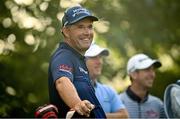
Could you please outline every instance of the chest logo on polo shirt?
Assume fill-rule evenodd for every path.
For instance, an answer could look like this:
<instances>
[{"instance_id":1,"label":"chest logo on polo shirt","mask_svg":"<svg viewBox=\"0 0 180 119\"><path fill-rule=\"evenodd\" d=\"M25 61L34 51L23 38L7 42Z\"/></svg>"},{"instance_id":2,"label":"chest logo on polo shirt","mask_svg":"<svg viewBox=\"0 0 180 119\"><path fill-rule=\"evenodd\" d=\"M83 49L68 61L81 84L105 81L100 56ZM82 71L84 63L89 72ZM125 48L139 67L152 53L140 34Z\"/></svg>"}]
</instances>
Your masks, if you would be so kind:
<instances>
[{"instance_id":1,"label":"chest logo on polo shirt","mask_svg":"<svg viewBox=\"0 0 180 119\"><path fill-rule=\"evenodd\" d=\"M158 112L155 111L151 109L152 110L149 110L145 112L147 117L153 118L157 118L159 115L158 116Z\"/></svg>"},{"instance_id":2,"label":"chest logo on polo shirt","mask_svg":"<svg viewBox=\"0 0 180 119\"><path fill-rule=\"evenodd\" d=\"M82 72L86 74L88 74L87 70L86 72L82 67L79 67L80 72Z\"/></svg>"}]
</instances>

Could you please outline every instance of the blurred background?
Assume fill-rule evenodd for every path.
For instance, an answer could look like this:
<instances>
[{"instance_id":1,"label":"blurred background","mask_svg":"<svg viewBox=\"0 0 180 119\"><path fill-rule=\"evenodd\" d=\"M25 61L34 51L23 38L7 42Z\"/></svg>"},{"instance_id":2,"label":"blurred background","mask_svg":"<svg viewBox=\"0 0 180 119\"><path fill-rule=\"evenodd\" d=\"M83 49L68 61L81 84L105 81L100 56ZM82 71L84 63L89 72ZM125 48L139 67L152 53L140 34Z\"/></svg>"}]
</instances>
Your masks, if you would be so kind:
<instances>
[{"instance_id":1,"label":"blurred background","mask_svg":"<svg viewBox=\"0 0 180 119\"><path fill-rule=\"evenodd\" d=\"M109 48L111 53L105 60L103 74L100 81L114 87L119 94L131 83L126 75L126 65L128 58L136 53L144 53L149 55L154 58L158 58L162 62L163 66L157 71L157 77L153 87L151 93L163 99L164 90L168 84L173 83L178 79L180 79L180 12L180 0L0 0L0 117L34 117L34 113L36 108L48 102L48 89L47 76L49 60L52 53L53 53L59 42L63 40L60 30L61 26L61 20L64 10L69 7L74 5L79 4L91 10L93 14L97 15L101 20L95 23L95 35L94 42L102 46Z\"/></svg>"}]
</instances>

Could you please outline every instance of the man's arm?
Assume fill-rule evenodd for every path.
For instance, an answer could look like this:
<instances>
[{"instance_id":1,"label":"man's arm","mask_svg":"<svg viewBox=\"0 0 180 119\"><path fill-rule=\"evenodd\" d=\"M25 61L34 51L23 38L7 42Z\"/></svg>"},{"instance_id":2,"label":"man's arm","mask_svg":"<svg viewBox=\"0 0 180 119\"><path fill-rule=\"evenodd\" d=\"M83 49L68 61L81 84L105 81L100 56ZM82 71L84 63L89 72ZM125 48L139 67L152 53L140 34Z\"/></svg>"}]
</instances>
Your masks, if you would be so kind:
<instances>
[{"instance_id":1,"label":"man's arm","mask_svg":"<svg viewBox=\"0 0 180 119\"><path fill-rule=\"evenodd\" d=\"M113 89L115 88L109 87L109 94L112 94L110 95L109 95L111 100L110 99L111 111L110 113L106 113L107 118L110 118L108 119L113 118L123 118L125 119L129 117L129 115L127 109L126 110L125 106L119 97L119 96L115 90Z\"/></svg>"},{"instance_id":2,"label":"man's arm","mask_svg":"<svg viewBox=\"0 0 180 119\"><path fill-rule=\"evenodd\" d=\"M127 119L129 117L128 112L126 109L121 109L116 112L112 113L106 113L107 118L109 119L113 118L111 119L116 118L120 118Z\"/></svg>"},{"instance_id":3,"label":"man's arm","mask_svg":"<svg viewBox=\"0 0 180 119\"><path fill-rule=\"evenodd\" d=\"M89 101L85 100L82 101L78 95L78 94L74 86L70 80L70 79L66 77L62 77L58 79L57 79L55 83L56 87L57 90L59 94L63 100L69 107L77 112L81 115L84 115L88 117L90 113L90 112L93 108L92 104Z\"/></svg>"}]
</instances>

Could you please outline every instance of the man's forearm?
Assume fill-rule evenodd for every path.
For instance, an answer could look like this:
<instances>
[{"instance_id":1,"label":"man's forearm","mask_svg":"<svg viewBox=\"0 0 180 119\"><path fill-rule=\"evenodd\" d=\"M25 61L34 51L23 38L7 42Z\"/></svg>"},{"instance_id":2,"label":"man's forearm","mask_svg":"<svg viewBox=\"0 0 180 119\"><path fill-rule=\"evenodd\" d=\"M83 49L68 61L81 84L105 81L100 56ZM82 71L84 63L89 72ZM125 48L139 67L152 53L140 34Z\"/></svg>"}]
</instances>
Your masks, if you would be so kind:
<instances>
[{"instance_id":1,"label":"man's forearm","mask_svg":"<svg viewBox=\"0 0 180 119\"><path fill-rule=\"evenodd\" d=\"M127 113L126 109L122 109L117 112L111 113L106 113L107 118L109 119L120 118L126 119L130 116L128 116L128 111Z\"/></svg>"},{"instance_id":2,"label":"man's forearm","mask_svg":"<svg viewBox=\"0 0 180 119\"><path fill-rule=\"evenodd\" d=\"M89 102L88 100L84 100L82 101L79 96L74 86L71 82L70 79L69 79L65 77L61 77L60 79L56 80L55 85L56 83L56 88L59 94L64 101L71 109L75 111L81 115L86 115L84 116L88 117L90 116L90 112L94 109L94 105Z\"/></svg>"},{"instance_id":3,"label":"man's forearm","mask_svg":"<svg viewBox=\"0 0 180 119\"><path fill-rule=\"evenodd\" d=\"M56 88L59 94L66 104L71 108L73 108L76 104L80 102L81 100L79 97L77 92L74 86L70 80L71 79L69 79L65 77L61 77L61 78L56 80L55 85L56 83Z\"/></svg>"}]
</instances>

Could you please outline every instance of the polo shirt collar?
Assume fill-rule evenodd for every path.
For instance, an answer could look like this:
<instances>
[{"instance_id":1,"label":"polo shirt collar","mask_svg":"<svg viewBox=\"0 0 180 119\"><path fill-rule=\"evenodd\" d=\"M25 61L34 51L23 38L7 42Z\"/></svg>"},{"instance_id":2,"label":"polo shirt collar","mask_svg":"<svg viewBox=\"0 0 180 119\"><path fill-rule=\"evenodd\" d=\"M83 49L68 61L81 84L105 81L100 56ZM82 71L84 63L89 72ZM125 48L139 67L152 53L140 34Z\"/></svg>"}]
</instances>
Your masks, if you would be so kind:
<instances>
[{"instance_id":1,"label":"polo shirt collar","mask_svg":"<svg viewBox=\"0 0 180 119\"><path fill-rule=\"evenodd\" d=\"M70 45L64 42L61 42L59 46L59 48L66 49L67 49L73 52L79 59L84 60L85 58L85 56L83 56L78 52L70 46L68 46Z\"/></svg>"},{"instance_id":2,"label":"polo shirt collar","mask_svg":"<svg viewBox=\"0 0 180 119\"><path fill-rule=\"evenodd\" d=\"M133 92L130 88L130 86L129 86L126 91L127 95L133 100L139 103L143 103L147 101L148 99L148 92L146 95L144 98L145 99L142 99Z\"/></svg>"},{"instance_id":3,"label":"polo shirt collar","mask_svg":"<svg viewBox=\"0 0 180 119\"><path fill-rule=\"evenodd\" d=\"M96 81L93 81L91 78L91 83L95 89L96 88L97 88L98 83L96 79Z\"/></svg>"}]
</instances>

